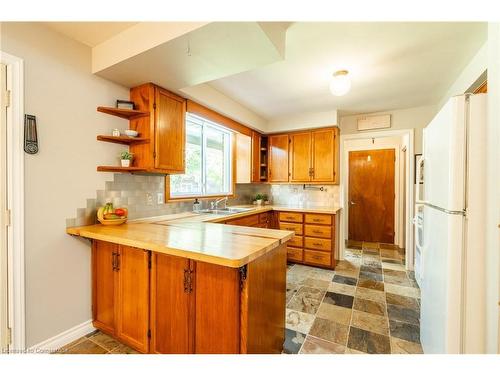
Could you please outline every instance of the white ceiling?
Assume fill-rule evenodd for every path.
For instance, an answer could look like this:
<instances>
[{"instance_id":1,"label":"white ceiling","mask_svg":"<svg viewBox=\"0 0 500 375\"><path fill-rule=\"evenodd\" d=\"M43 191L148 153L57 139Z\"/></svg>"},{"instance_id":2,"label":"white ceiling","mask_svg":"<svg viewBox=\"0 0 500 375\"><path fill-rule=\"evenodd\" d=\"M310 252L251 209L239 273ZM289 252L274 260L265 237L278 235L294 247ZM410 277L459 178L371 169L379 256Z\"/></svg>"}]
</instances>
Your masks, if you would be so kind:
<instances>
[{"instance_id":1,"label":"white ceiling","mask_svg":"<svg viewBox=\"0 0 500 375\"><path fill-rule=\"evenodd\" d=\"M209 82L215 89L232 98L264 118L270 119L302 113L337 109L342 113L362 113L412 107L438 103L459 74L487 39L487 23L322 23L300 22L291 25L287 30L285 59L262 67ZM352 90L343 97L335 97L329 93L329 81L332 73L339 69L347 69L351 72Z\"/></svg>"},{"instance_id":2,"label":"white ceiling","mask_svg":"<svg viewBox=\"0 0 500 375\"><path fill-rule=\"evenodd\" d=\"M91 47L94 47L99 44L118 34L128 28L136 24L138 22L46 22L45 24L54 30Z\"/></svg>"}]
</instances>

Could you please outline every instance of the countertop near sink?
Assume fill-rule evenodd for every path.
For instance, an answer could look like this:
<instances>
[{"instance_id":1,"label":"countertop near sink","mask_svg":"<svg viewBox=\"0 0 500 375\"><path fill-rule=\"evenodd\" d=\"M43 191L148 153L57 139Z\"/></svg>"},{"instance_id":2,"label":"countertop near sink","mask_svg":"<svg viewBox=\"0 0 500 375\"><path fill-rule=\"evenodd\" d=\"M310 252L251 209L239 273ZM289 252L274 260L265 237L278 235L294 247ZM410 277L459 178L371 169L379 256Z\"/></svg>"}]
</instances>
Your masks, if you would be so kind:
<instances>
[{"instance_id":1,"label":"countertop near sink","mask_svg":"<svg viewBox=\"0 0 500 375\"><path fill-rule=\"evenodd\" d=\"M307 207L275 205L256 206L254 205L247 205L243 206L234 206L232 207L251 208L251 210L230 214L212 214L188 212L141 219L137 219L130 222L147 223L151 223L168 225L174 222L205 222L218 223L250 215L272 211L284 211L325 214L335 214L342 208L338 207Z\"/></svg>"}]
</instances>

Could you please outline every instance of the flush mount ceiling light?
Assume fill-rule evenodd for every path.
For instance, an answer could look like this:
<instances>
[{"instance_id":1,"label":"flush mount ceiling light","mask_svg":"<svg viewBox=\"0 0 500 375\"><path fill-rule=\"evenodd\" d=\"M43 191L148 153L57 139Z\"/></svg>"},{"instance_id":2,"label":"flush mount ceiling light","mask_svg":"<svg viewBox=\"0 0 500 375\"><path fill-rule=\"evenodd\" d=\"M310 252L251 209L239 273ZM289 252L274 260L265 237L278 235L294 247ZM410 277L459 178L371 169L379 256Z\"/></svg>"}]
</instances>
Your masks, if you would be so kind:
<instances>
[{"instance_id":1,"label":"flush mount ceiling light","mask_svg":"<svg viewBox=\"0 0 500 375\"><path fill-rule=\"evenodd\" d=\"M351 87L351 83L348 70L339 70L334 73L332 79L330 83L330 90L333 95L337 96L341 96L345 95L349 91Z\"/></svg>"}]
</instances>

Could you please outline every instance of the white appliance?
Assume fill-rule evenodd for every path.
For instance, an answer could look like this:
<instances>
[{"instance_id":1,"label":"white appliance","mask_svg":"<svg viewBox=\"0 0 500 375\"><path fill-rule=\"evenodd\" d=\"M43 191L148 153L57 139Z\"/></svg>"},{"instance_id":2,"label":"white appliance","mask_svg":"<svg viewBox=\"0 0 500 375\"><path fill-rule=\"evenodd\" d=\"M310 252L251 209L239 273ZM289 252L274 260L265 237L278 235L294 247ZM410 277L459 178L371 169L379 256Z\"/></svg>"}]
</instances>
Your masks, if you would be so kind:
<instances>
[{"instance_id":1,"label":"white appliance","mask_svg":"<svg viewBox=\"0 0 500 375\"><path fill-rule=\"evenodd\" d=\"M417 204L421 205L421 219L423 223L416 239L421 251L419 275L421 290L421 342L425 353L484 353L485 328L484 275L484 229L485 203L484 199L485 159L486 94L456 96L451 98L424 130L423 152L424 178L423 196L417 197Z\"/></svg>"}]
</instances>

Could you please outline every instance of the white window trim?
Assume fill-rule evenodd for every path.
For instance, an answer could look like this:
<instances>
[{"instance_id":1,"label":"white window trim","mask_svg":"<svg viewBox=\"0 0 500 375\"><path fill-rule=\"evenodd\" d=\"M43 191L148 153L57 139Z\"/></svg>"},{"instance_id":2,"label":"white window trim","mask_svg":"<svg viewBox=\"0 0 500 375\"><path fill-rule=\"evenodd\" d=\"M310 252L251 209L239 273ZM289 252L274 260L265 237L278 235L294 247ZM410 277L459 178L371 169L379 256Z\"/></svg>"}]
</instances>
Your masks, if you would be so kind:
<instances>
[{"instance_id":1,"label":"white window trim","mask_svg":"<svg viewBox=\"0 0 500 375\"><path fill-rule=\"evenodd\" d=\"M7 154L8 160L7 168L8 184L7 188L8 196L8 206L11 211L11 225L8 232L8 242L9 294L9 323L12 334L12 341L8 350L24 350L26 341L25 332L25 274L24 269L25 265L24 252L24 151L23 147L24 95L24 64L22 59L4 52L0 50L0 61L7 66L7 85L11 93L11 104L8 109L7 138L8 150Z\"/></svg>"},{"instance_id":2,"label":"white window trim","mask_svg":"<svg viewBox=\"0 0 500 375\"><path fill-rule=\"evenodd\" d=\"M202 192L190 194L177 195L172 192L171 185L170 188L170 199L208 198L222 196L228 196L233 194L234 185L233 180L235 177L232 173L232 167L235 160L233 160L232 146L234 134L231 130L208 119L192 113L187 113L186 120L187 121L188 116L198 118L202 123L202 143L201 148L202 170ZM227 151L225 154L225 167L224 174L229 177L227 181L228 192L216 192L207 194L205 190L206 188L206 169L205 158L207 146L207 139L204 135L204 131L206 127L212 128L227 134L224 146Z\"/></svg>"}]
</instances>

